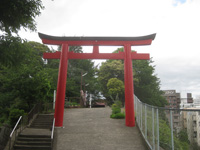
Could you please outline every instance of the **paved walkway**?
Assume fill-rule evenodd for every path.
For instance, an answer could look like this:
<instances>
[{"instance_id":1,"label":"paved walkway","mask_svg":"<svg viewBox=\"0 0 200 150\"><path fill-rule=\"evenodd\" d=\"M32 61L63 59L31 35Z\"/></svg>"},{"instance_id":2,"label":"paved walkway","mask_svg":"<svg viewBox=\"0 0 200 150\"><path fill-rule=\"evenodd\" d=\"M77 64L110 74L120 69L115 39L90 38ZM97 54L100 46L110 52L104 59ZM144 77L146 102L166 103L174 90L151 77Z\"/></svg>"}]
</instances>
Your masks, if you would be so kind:
<instances>
[{"instance_id":1,"label":"paved walkway","mask_svg":"<svg viewBox=\"0 0 200 150\"><path fill-rule=\"evenodd\" d=\"M89 108L69 109L65 109L64 116L64 128L56 128L56 132L54 146L54 150L145 150L147 149L137 127L125 127L125 119L112 119L109 117L111 113L111 109L108 107L106 108Z\"/></svg>"}]
</instances>

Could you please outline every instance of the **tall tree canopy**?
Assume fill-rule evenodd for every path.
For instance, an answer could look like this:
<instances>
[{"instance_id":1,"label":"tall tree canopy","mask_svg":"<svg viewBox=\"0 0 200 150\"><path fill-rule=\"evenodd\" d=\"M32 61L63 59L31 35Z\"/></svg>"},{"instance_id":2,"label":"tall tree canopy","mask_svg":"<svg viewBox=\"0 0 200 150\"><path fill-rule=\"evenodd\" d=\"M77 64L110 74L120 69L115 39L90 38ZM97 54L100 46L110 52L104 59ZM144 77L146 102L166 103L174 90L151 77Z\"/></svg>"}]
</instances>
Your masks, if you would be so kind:
<instances>
[{"instance_id":1,"label":"tall tree canopy","mask_svg":"<svg viewBox=\"0 0 200 150\"><path fill-rule=\"evenodd\" d=\"M20 43L18 40L9 43L10 47L15 47L13 46L17 45L21 48L17 50L11 49L10 57L12 57L14 63L18 63L18 65L14 67L9 67L6 65L0 64L0 113L1 115L0 119L0 123L5 121L8 117L10 111L14 109L20 109L26 112L30 111L34 104L38 102L44 102L48 100L50 96L51 84L49 80L49 74L46 73L44 65L42 58L42 53L50 51L48 47L38 43L34 42L28 42L24 41Z\"/></svg>"},{"instance_id":2,"label":"tall tree canopy","mask_svg":"<svg viewBox=\"0 0 200 150\"><path fill-rule=\"evenodd\" d=\"M40 10L44 8L44 7L41 0L1 0L0 3L0 30L9 34L11 34L11 32L13 32L17 33L20 28L22 27L26 29L31 29L29 30L35 31L36 30L36 26L35 17L40 15Z\"/></svg>"},{"instance_id":3,"label":"tall tree canopy","mask_svg":"<svg viewBox=\"0 0 200 150\"><path fill-rule=\"evenodd\" d=\"M82 78L82 88L83 90L88 92L88 94L93 94L95 99L96 97L97 99L99 91L99 87L97 83L97 78L95 77L97 69L97 68L91 60L87 59L88 60L68 60L68 68L67 79L66 96L69 97L78 97L80 96L81 82L81 74L87 73L88 74L83 77ZM78 46L70 46L69 49L69 51L73 51L76 53L83 53L82 47ZM84 86L87 84L89 86Z\"/></svg>"},{"instance_id":4,"label":"tall tree canopy","mask_svg":"<svg viewBox=\"0 0 200 150\"><path fill-rule=\"evenodd\" d=\"M142 101L149 104L157 106L164 106L166 102L166 100L162 97L162 93L159 86L160 85L160 81L159 80L154 73L155 69L154 70L154 66L150 65L154 62L151 60L133 60L133 66L134 86L134 92L137 97ZM108 60L105 62L101 64L103 65L99 68L98 77L99 82L101 85L101 89L103 94L106 98L109 104L111 102L110 95L110 94L107 89L106 85L108 84L109 79L114 78L116 78L124 82L124 62L121 60ZM115 53L121 51L123 51L123 48L120 48L113 52ZM122 103L124 100L122 97L121 99Z\"/></svg>"},{"instance_id":5,"label":"tall tree canopy","mask_svg":"<svg viewBox=\"0 0 200 150\"><path fill-rule=\"evenodd\" d=\"M23 57L23 53L19 53L23 48L21 47L21 43L24 42L20 37L13 37L12 34L13 32L16 33L22 28L31 30L32 31L36 31L36 26L35 17L40 15L40 10L44 8L44 7L41 0L1 0L0 3L0 55L0 63L4 65L6 65L10 67L14 65L17 66L22 59L19 57ZM16 55L12 55L14 52ZM15 56L15 58L11 57ZM14 62L12 61L17 60Z\"/></svg>"}]
</instances>

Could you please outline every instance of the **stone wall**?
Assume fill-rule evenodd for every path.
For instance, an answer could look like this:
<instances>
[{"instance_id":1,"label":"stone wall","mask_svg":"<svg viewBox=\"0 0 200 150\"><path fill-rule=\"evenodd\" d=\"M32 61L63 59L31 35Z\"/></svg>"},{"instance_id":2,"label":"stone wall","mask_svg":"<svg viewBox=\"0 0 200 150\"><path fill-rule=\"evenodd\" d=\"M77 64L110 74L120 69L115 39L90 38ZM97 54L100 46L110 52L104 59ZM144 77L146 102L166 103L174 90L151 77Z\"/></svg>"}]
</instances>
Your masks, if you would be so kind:
<instances>
[{"instance_id":1,"label":"stone wall","mask_svg":"<svg viewBox=\"0 0 200 150\"><path fill-rule=\"evenodd\" d=\"M5 125L1 127L0 128L0 150L4 150L4 149L6 146L7 142L8 142L11 131L12 130L8 127L10 126Z\"/></svg>"}]
</instances>

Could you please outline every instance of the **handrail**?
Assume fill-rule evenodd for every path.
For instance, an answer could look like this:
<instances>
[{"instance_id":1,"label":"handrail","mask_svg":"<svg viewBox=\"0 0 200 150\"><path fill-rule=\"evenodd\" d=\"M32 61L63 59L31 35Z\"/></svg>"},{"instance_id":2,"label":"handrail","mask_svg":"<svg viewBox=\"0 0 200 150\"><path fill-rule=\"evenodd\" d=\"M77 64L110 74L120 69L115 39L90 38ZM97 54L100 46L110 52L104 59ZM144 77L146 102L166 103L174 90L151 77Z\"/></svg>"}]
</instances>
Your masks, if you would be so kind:
<instances>
[{"instance_id":1,"label":"handrail","mask_svg":"<svg viewBox=\"0 0 200 150\"><path fill-rule=\"evenodd\" d=\"M28 114L28 124L29 124L31 119L33 118L35 114L39 112L39 109L40 105L38 104L36 104L31 110Z\"/></svg>"},{"instance_id":2,"label":"handrail","mask_svg":"<svg viewBox=\"0 0 200 150\"><path fill-rule=\"evenodd\" d=\"M55 122L55 117L53 120L52 130L51 135L51 149L53 149L53 140L54 134Z\"/></svg>"},{"instance_id":3,"label":"handrail","mask_svg":"<svg viewBox=\"0 0 200 150\"><path fill-rule=\"evenodd\" d=\"M17 122L10 135L9 144L9 150L11 149L11 141L13 134L15 131L15 130L18 126L18 125L22 118L22 116L20 116ZM21 129L20 127L20 131L21 133ZM15 133L15 137L16 139L16 135Z\"/></svg>"},{"instance_id":4,"label":"handrail","mask_svg":"<svg viewBox=\"0 0 200 150\"><path fill-rule=\"evenodd\" d=\"M14 132L20 121L22 117L23 116L20 116L17 122L10 135L11 138L12 136L12 135Z\"/></svg>"}]
</instances>

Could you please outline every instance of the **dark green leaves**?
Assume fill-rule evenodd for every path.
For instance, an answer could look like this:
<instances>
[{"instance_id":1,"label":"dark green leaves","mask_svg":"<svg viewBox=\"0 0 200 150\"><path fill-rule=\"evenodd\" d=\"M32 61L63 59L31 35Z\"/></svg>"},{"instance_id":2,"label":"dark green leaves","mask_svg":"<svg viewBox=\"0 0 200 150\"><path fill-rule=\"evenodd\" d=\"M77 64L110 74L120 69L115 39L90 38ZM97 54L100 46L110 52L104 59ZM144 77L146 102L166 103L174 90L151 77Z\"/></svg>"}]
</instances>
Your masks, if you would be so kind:
<instances>
[{"instance_id":1,"label":"dark green leaves","mask_svg":"<svg viewBox=\"0 0 200 150\"><path fill-rule=\"evenodd\" d=\"M40 15L40 10L44 8L44 7L41 0L1 0L0 3L0 30L9 34L11 34L11 32L13 32L17 33L20 28L22 27L25 29L31 29L29 30L34 31L36 30L36 26L35 17Z\"/></svg>"}]
</instances>

